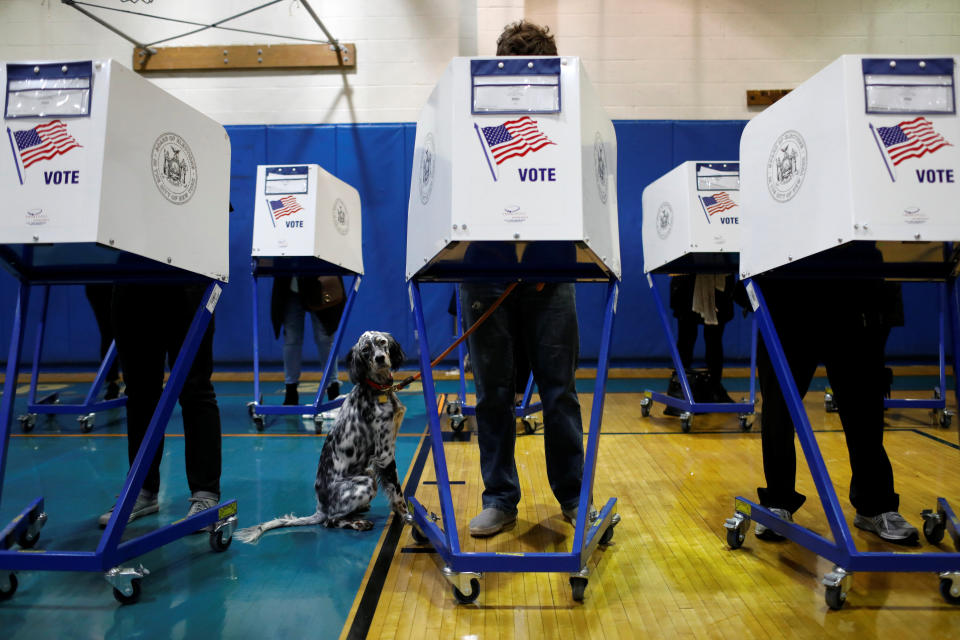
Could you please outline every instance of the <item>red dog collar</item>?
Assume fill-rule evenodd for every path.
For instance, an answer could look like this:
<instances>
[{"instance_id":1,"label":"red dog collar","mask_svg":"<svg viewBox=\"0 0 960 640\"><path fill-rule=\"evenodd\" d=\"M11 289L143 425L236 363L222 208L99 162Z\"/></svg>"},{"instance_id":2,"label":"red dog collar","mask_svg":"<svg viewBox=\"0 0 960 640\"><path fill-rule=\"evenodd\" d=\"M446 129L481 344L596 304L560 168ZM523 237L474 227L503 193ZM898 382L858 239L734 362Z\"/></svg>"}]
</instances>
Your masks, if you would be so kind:
<instances>
[{"instance_id":1,"label":"red dog collar","mask_svg":"<svg viewBox=\"0 0 960 640\"><path fill-rule=\"evenodd\" d=\"M379 391L383 391L392 390L393 386L394 385L390 384L382 385L373 381L368 378L365 381L367 385ZM391 377L390 383L393 382Z\"/></svg>"}]
</instances>

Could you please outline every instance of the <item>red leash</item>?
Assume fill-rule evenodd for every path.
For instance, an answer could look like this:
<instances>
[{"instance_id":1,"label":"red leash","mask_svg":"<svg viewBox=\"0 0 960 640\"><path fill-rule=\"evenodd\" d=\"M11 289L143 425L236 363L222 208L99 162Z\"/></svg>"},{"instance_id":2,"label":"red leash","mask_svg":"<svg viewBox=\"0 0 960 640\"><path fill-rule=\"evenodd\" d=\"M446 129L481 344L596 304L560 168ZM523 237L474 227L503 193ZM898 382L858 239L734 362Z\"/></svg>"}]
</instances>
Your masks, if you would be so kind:
<instances>
[{"instance_id":1,"label":"red leash","mask_svg":"<svg viewBox=\"0 0 960 640\"><path fill-rule=\"evenodd\" d=\"M477 320L471 327L436 358L430 364L431 369L436 366L455 348L460 344L480 326L501 304L507 296L519 283L513 281L491 306ZM421 377L422 372L418 372L393 386L389 389L396 391L403 389Z\"/></svg>"}]
</instances>

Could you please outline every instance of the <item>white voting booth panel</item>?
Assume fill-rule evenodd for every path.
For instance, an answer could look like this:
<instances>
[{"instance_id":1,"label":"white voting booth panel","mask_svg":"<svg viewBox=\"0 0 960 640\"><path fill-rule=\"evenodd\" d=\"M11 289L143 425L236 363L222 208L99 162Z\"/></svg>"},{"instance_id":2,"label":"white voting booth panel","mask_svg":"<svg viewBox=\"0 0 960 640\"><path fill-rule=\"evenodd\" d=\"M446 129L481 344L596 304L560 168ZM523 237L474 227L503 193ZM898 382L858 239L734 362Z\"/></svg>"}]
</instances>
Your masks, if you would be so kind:
<instances>
[{"instance_id":1,"label":"white voting booth panel","mask_svg":"<svg viewBox=\"0 0 960 640\"><path fill-rule=\"evenodd\" d=\"M936 242L960 240L960 219L956 215L960 196L960 125L956 112L957 59L952 56L879 56L845 55L835 61L749 122L742 135L740 150L742 206L748 219L740 259L742 277L748 277L851 241Z\"/></svg>"},{"instance_id":2,"label":"white voting booth panel","mask_svg":"<svg viewBox=\"0 0 960 640\"><path fill-rule=\"evenodd\" d=\"M616 173L616 136L611 122L596 99L579 57L503 57L499 58L453 58L422 111L417 127L408 218L406 278L427 273L434 262L461 260L472 242L516 242L519 262L527 242L554 241L576 247L576 263L593 263L598 273L621 275L617 206Z\"/></svg>"},{"instance_id":3,"label":"white voting booth panel","mask_svg":"<svg viewBox=\"0 0 960 640\"><path fill-rule=\"evenodd\" d=\"M741 232L741 210L739 204L739 163L735 161L689 161L679 165L646 187L642 196L642 236L645 273L666 267L689 254L706 253L735 253L740 250Z\"/></svg>"},{"instance_id":4,"label":"white voting booth panel","mask_svg":"<svg viewBox=\"0 0 960 640\"><path fill-rule=\"evenodd\" d=\"M0 182L5 197L0 212L0 243L7 245L71 245L95 243L226 282L228 275L228 231L230 143L223 127L113 60L89 61L0 63L0 85L5 93L4 118L6 151L0 153Z\"/></svg>"},{"instance_id":5,"label":"white voting booth panel","mask_svg":"<svg viewBox=\"0 0 960 640\"><path fill-rule=\"evenodd\" d=\"M363 274L361 208L360 198L356 189L314 164L258 166L256 190L252 255L258 257L300 256L317 258L359 274Z\"/></svg>"}]
</instances>

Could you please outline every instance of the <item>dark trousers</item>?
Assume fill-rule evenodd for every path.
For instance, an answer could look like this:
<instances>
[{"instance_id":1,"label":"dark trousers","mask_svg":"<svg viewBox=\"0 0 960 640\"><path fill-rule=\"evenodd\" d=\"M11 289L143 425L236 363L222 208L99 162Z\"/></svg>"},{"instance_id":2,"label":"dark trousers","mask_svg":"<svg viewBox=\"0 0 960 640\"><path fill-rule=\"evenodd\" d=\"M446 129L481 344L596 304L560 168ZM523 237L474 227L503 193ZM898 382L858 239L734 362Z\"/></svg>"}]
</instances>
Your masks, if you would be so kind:
<instances>
[{"instance_id":1,"label":"dark trousers","mask_svg":"<svg viewBox=\"0 0 960 640\"><path fill-rule=\"evenodd\" d=\"M807 392L819 362L824 364L835 398L847 445L852 474L849 500L859 514L869 517L898 509L899 497L894 490L893 471L883 445L883 333L880 324L863 311L850 287L865 286L857 283L826 282L814 287L788 280L763 281L761 289L766 299L792 374L801 397ZM761 417L763 465L767 487L758 489L760 503L767 508L782 508L794 513L806 498L795 490L796 468L795 431L765 344L761 339L758 351L757 368L762 397Z\"/></svg>"},{"instance_id":2,"label":"dark trousers","mask_svg":"<svg viewBox=\"0 0 960 640\"><path fill-rule=\"evenodd\" d=\"M481 469L484 485L483 504L515 515L521 494L515 459L516 424L514 411L515 377L514 346L517 339L523 346L543 403L544 439L548 479L551 489L562 508L572 508L578 504L584 465L582 420L575 385L575 373L579 352L579 343L574 284L547 284L538 292L535 284L522 284L512 291L501 306L468 339L477 394L476 412ZM471 326L493 303L506 287L493 284L468 284L461 287L463 315L466 327Z\"/></svg>"},{"instance_id":3,"label":"dark trousers","mask_svg":"<svg viewBox=\"0 0 960 640\"><path fill-rule=\"evenodd\" d=\"M724 322L716 325L703 324L703 332L705 348L705 358L708 372L712 383L719 384L722 378L723 364L723 344L722 339L724 328ZM677 347L684 369L692 369L693 354L700 323L698 313L685 313L678 317Z\"/></svg>"},{"instance_id":4,"label":"dark trousers","mask_svg":"<svg viewBox=\"0 0 960 640\"><path fill-rule=\"evenodd\" d=\"M105 357L114 338L114 333L111 309L112 305L113 285L108 284L89 284L85 286L85 293L95 317L100 336L100 354L101 360ZM105 380L110 383L119 380L119 358L116 358L107 373Z\"/></svg>"},{"instance_id":5,"label":"dark trousers","mask_svg":"<svg viewBox=\"0 0 960 640\"><path fill-rule=\"evenodd\" d=\"M132 464L144 437L163 390L165 366L168 361L171 368L183 343L206 287L202 285L159 285L125 284L116 286L113 305L117 346L126 384L127 406L128 456ZM221 467L220 416L211 377L213 365L213 339L214 327L212 317L179 397L183 421L187 480L191 492L204 491L219 495ZM142 487L155 494L160 488L159 468L164 446L162 441Z\"/></svg>"}]
</instances>

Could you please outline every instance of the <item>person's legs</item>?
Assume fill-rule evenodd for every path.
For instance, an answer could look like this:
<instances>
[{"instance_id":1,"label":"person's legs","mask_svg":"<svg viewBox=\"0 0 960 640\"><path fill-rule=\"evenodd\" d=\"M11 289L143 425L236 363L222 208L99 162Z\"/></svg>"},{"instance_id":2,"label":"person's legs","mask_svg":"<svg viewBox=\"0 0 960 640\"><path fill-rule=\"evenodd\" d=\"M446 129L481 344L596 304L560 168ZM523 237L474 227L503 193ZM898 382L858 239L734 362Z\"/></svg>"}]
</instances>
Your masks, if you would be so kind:
<instances>
[{"instance_id":1,"label":"person's legs","mask_svg":"<svg viewBox=\"0 0 960 640\"><path fill-rule=\"evenodd\" d=\"M722 383L724 361L723 340L723 334L725 323L720 323L716 325L704 325L704 336L706 363L709 376L711 401L716 402L733 402Z\"/></svg>"},{"instance_id":2,"label":"person's legs","mask_svg":"<svg viewBox=\"0 0 960 640\"><path fill-rule=\"evenodd\" d=\"M722 379L724 358L723 339L724 323L714 325L704 325L704 332L705 354L707 368L712 385L720 385Z\"/></svg>"},{"instance_id":3,"label":"person's legs","mask_svg":"<svg viewBox=\"0 0 960 640\"><path fill-rule=\"evenodd\" d=\"M334 333L328 334L325 329L322 323L315 313L308 313L311 320L314 340L317 347L320 365L325 366L333 345ZM333 400L339 392L338 371L338 366L336 358L336 353L334 356L328 388L328 399Z\"/></svg>"},{"instance_id":4,"label":"person's legs","mask_svg":"<svg viewBox=\"0 0 960 640\"><path fill-rule=\"evenodd\" d=\"M584 460L582 419L575 384L575 374L579 353L579 338L574 285L570 283L546 284L539 292L533 284L524 288L518 301L523 329L523 337L543 406L544 440L548 478L551 488L562 509L569 511L578 505L582 481Z\"/></svg>"},{"instance_id":5,"label":"person's legs","mask_svg":"<svg viewBox=\"0 0 960 640\"><path fill-rule=\"evenodd\" d=\"M899 496L894 490L893 470L883 444L883 394L884 390L882 337L876 327L864 327L859 318L850 318L842 325L836 326L825 362L830 383L834 391L839 415L844 431L852 471L850 493L850 501L860 515L869 517L899 509Z\"/></svg>"},{"instance_id":6,"label":"person's legs","mask_svg":"<svg viewBox=\"0 0 960 640\"><path fill-rule=\"evenodd\" d=\"M484 483L483 506L515 516L520 498L520 487L514 456L516 432L514 412L514 394L515 388L512 337L512 306L520 292L514 290L500 307L468 338L477 395L476 414L481 471ZM492 304L504 289L501 285L465 284L461 288L462 309L465 326L471 326Z\"/></svg>"},{"instance_id":7,"label":"person's legs","mask_svg":"<svg viewBox=\"0 0 960 640\"><path fill-rule=\"evenodd\" d=\"M179 398L183 418L186 472L189 488L195 497L199 492L209 498L219 498L221 467L221 429L220 416L215 392L212 383L214 318L212 318L198 348ZM171 311L169 354L171 369L179 352L206 288L194 286L178 292L177 304Z\"/></svg>"},{"instance_id":8,"label":"person's legs","mask_svg":"<svg viewBox=\"0 0 960 640\"><path fill-rule=\"evenodd\" d=\"M761 431L764 474L767 486L758 488L760 502L764 507L783 509L793 514L804 502L806 497L795 490L796 474L795 428L763 338L758 341L757 372L761 393ZM797 389L802 399L808 389L818 363L817 334L804 311L809 301L795 299L791 294L788 286L772 282L762 287L770 312Z\"/></svg>"},{"instance_id":9,"label":"person's legs","mask_svg":"<svg viewBox=\"0 0 960 640\"><path fill-rule=\"evenodd\" d=\"M114 338L114 330L112 312L113 284L89 284L85 286L85 294L93 312L100 336L100 354L101 360L105 357ZM107 373L105 379L108 383L107 399L115 398L120 390L117 384L119 377L119 358L116 358Z\"/></svg>"},{"instance_id":10,"label":"person's legs","mask_svg":"<svg viewBox=\"0 0 960 640\"><path fill-rule=\"evenodd\" d=\"M138 452L162 392L163 386L165 350L163 341L158 338L164 331L167 302L165 292L166 287L128 284L116 286L113 301L113 313L118 355L126 383L127 405L128 460L132 464ZM160 484L159 467L163 451L162 438L143 485L144 490L153 494L158 493Z\"/></svg>"},{"instance_id":11,"label":"person's legs","mask_svg":"<svg viewBox=\"0 0 960 640\"><path fill-rule=\"evenodd\" d=\"M287 297L283 318L283 335L284 339L283 352L284 378L286 389L284 405L294 405L299 403L297 388L300 379L302 367L302 352L305 311L297 294L293 294Z\"/></svg>"},{"instance_id":12,"label":"person's legs","mask_svg":"<svg viewBox=\"0 0 960 640\"><path fill-rule=\"evenodd\" d=\"M687 312L680 315L677 319L677 348L682 365L686 371L692 368L694 349L698 333L698 323L696 319L696 315L691 312Z\"/></svg>"}]
</instances>

